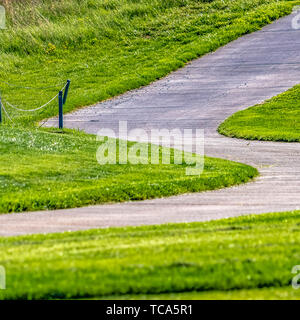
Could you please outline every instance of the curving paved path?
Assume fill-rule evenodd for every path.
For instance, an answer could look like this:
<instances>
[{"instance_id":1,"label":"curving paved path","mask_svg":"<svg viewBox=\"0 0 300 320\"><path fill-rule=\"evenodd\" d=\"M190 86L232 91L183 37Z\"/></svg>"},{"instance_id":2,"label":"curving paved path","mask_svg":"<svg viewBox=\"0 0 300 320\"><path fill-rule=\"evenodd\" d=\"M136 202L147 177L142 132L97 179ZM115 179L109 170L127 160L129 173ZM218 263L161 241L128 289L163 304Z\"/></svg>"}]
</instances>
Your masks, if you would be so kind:
<instances>
[{"instance_id":1,"label":"curving paved path","mask_svg":"<svg viewBox=\"0 0 300 320\"><path fill-rule=\"evenodd\" d=\"M96 133L100 127L117 128L119 120L127 120L130 128L140 127L145 128L205 128L205 151L207 155L247 163L258 168L261 175L256 181L241 186L209 192L190 194L162 199L111 205L105 205L51 212L40 212L0 216L0 235L5 236L32 233L55 232L113 226L152 224L175 222L201 221L235 216L252 213L260 213L300 209L300 144L294 143L251 142L223 137L216 132L218 125L232 113L263 101L282 92L300 82L300 31L291 29L291 16L283 18L259 31L243 37L189 64L184 68L149 86L126 94L120 97L75 112L65 117L67 127L84 129L88 133ZM55 125L57 120L49 120L48 125Z\"/></svg>"}]
</instances>

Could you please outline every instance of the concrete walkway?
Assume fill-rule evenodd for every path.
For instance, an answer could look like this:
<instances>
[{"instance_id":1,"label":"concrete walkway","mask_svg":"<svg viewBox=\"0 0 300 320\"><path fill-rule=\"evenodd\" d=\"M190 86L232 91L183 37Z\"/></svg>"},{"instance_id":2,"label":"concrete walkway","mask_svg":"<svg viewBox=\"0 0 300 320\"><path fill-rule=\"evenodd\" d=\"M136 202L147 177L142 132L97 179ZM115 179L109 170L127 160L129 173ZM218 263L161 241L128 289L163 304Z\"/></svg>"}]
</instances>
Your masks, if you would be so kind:
<instances>
[{"instance_id":1,"label":"concrete walkway","mask_svg":"<svg viewBox=\"0 0 300 320\"><path fill-rule=\"evenodd\" d=\"M210 192L190 194L162 199L111 205L103 205L76 209L6 215L0 215L0 235L5 236L32 233L55 232L114 226L153 224L176 222L202 221L249 214L300 209L300 144L293 143L252 142L228 138L218 135L216 131L219 124L231 114L272 97L300 82L300 32L291 28L291 16L281 19L257 32L243 37L210 54L190 63L186 67L147 87L126 94L118 98L77 111L65 117L65 122L69 128L79 128L91 133L96 133L101 127L117 129L119 120L127 120L129 129L138 127L147 129L156 128L205 128L205 151L208 156L224 158L249 164L258 168L261 175L256 181L241 186ZM57 120L50 120L48 125L55 125Z\"/></svg>"}]
</instances>

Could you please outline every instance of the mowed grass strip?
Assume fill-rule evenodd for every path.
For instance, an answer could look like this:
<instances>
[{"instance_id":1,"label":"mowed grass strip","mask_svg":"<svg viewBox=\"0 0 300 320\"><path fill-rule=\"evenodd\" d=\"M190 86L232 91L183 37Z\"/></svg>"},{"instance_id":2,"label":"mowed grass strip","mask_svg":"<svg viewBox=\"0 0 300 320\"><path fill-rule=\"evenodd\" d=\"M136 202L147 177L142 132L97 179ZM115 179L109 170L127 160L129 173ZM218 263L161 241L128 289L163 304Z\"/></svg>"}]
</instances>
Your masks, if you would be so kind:
<instances>
[{"instance_id":1,"label":"mowed grass strip","mask_svg":"<svg viewBox=\"0 0 300 320\"><path fill-rule=\"evenodd\" d=\"M282 141L287 142L300 142L300 89L300 84L291 89L268 100L262 104L257 105L236 113L222 123L219 128L220 133L227 136L252 140Z\"/></svg>"},{"instance_id":2,"label":"mowed grass strip","mask_svg":"<svg viewBox=\"0 0 300 320\"><path fill-rule=\"evenodd\" d=\"M6 268L7 276L7 289L0 291L0 299L32 299L114 297L133 295L171 296L209 294L212 298L214 290L217 298L221 298L223 291L225 296L236 294L237 290L258 292L262 289L262 295L270 290L281 291L281 295L289 295L292 278L296 275L291 273L293 266L298 265L300 260L299 244L300 238L300 212L288 212L262 215L255 215L203 223L179 224L139 227L117 228L60 234L36 235L7 238L0 238L0 264Z\"/></svg>"},{"instance_id":3,"label":"mowed grass strip","mask_svg":"<svg viewBox=\"0 0 300 320\"><path fill-rule=\"evenodd\" d=\"M31 91L5 84L2 80L22 86L44 87L63 83L67 78L73 81L65 112L71 111L75 108L95 103L149 83L182 66L189 61L214 50L244 34L252 32L280 17L290 13L297 1L259 0L216 0L212 1L186 0L141 0L137 1L127 0L68 0L60 1L46 0L6 1L0 0L0 4L5 4L7 11L7 29L0 31L0 86L2 97L15 105L25 109L29 109L42 105L55 95L60 88ZM47 108L31 114L17 112L7 105L7 110L17 123L32 125L38 120L57 115L57 101Z\"/></svg>"},{"instance_id":4,"label":"mowed grass strip","mask_svg":"<svg viewBox=\"0 0 300 320\"><path fill-rule=\"evenodd\" d=\"M102 143L96 141L96 136L83 134L75 131L67 131L63 134L45 131L3 128L0 127L0 183L0 213L77 207L100 203L141 200L167 196L189 192L195 192L215 189L249 181L258 174L257 170L249 166L224 160L205 158L204 172L200 175L187 177L185 161L182 165L173 165L173 151L170 152L171 156L170 164L151 165L151 151L144 164L111 164L101 165L97 162L96 153ZM131 148L134 143L129 143L127 148Z\"/></svg>"},{"instance_id":5,"label":"mowed grass strip","mask_svg":"<svg viewBox=\"0 0 300 320\"><path fill-rule=\"evenodd\" d=\"M173 293L151 294L129 295L114 296L94 297L90 299L97 300L165 300L300 300L300 294L299 290L295 289L290 285L286 287L272 287L249 289L232 290L224 291L201 291L181 292Z\"/></svg>"}]
</instances>

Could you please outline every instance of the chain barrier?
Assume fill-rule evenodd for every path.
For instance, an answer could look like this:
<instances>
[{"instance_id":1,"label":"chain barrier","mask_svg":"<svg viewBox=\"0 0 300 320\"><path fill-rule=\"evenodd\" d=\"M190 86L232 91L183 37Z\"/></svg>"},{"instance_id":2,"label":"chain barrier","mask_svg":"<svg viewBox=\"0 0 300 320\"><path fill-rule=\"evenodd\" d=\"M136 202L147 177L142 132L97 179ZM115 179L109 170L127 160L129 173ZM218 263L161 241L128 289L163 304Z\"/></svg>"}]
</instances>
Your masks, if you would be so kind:
<instances>
[{"instance_id":1,"label":"chain barrier","mask_svg":"<svg viewBox=\"0 0 300 320\"><path fill-rule=\"evenodd\" d=\"M6 102L7 105L18 111L25 112L34 112L42 109L48 105L55 99L58 97L59 93L52 98L46 103L43 105L34 109L23 109L13 105L4 98L1 99ZM62 89L59 91L63 91L67 85L67 82Z\"/></svg>"},{"instance_id":2,"label":"chain barrier","mask_svg":"<svg viewBox=\"0 0 300 320\"><path fill-rule=\"evenodd\" d=\"M58 93L46 103L43 105L33 109L24 109L19 107L12 104L4 98L2 97L0 92L0 124L2 121L1 109L3 109L4 113L11 122L14 123L14 122L10 116L6 109L7 107L8 106L19 112L35 112L40 110L46 107L57 98L59 98L59 126L62 130L63 126L63 112L62 108L66 101L71 80L67 80L67 82L66 82ZM4 83L8 85L20 88L27 89L38 89L40 90L41 88L22 87L20 86L14 85L4 81L0 80L0 82ZM46 88L55 88L53 87L43 87ZM44 125L46 121L40 126ZM59 86L54 86L57 88ZM63 93L64 90L64 95Z\"/></svg>"}]
</instances>

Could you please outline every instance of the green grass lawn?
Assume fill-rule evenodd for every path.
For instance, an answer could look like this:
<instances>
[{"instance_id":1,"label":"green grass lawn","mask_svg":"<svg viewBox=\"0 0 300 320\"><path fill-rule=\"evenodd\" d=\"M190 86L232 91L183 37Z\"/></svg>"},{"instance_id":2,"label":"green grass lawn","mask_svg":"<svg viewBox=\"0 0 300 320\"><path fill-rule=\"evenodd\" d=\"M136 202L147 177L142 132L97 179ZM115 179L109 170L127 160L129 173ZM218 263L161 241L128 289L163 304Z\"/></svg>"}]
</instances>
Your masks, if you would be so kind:
<instances>
[{"instance_id":1,"label":"green grass lawn","mask_svg":"<svg viewBox=\"0 0 300 320\"><path fill-rule=\"evenodd\" d=\"M291 89L265 102L265 103L254 106L242 111L237 112L222 123L219 128L219 132L227 136L252 140L284 141L287 142L300 142L300 102L299 98L300 94L300 84Z\"/></svg>"},{"instance_id":2,"label":"green grass lawn","mask_svg":"<svg viewBox=\"0 0 300 320\"><path fill-rule=\"evenodd\" d=\"M300 300L300 291L294 289L291 285L286 287L276 287L253 289L230 290L226 291L203 291L199 292L195 291L174 293L154 294L126 295L116 296L105 296L103 297L89 298L95 300Z\"/></svg>"},{"instance_id":3,"label":"green grass lawn","mask_svg":"<svg viewBox=\"0 0 300 320\"><path fill-rule=\"evenodd\" d=\"M261 215L255 215L204 223L176 224L155 226L116 228L57 234L0 238L0 264L6 268L7 278L7 290L0 290L0 299L99 298L142 298L247 298L299 298L300 292L291 289L291 280L296 275L291 273L293 266L300 264L299 242L300 238L300 212L289 212Z\"/></svg>"},{"instance_id":4,"label":"green grass lawn","mask_svg":"<svg viewBox=\"0 0 300 320\"><path fill-rule=\"evenodd\" d=\"M186 164L178 165L171 164L150 165L150 151L149 152L149 164L132 165L115 164L99 165L96 158L96 152L101 143L96 141L95 136L80 133L73 131L66 131L65 134L20 129L0 128L0 183L0 213L75 207L99 203L149 199L183 193L216 189L248 181L257 175L257 170L248 166L220 159L206 158L204 172L199 176L186 176ZM129 143L128 148L133 144Z\"/></svg>"}]
</instances>

